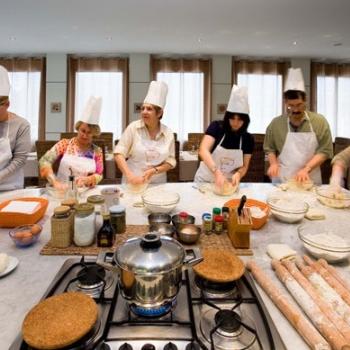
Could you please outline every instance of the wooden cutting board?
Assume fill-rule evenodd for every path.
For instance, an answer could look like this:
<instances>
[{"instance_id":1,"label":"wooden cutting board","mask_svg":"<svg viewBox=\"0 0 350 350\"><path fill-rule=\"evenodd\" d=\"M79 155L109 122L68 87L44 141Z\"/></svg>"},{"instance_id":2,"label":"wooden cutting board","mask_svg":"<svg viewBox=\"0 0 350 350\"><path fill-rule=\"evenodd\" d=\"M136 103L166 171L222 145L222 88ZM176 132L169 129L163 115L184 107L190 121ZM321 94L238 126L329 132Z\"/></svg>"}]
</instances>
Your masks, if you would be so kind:
<instances>
[{"instance_id":1,"label":"wooden cutting board","mask_svg":"<svg viewBox=\"0 0 350 350\"><path fill-rule=\"evenodd\" d=\"M206 249L202 251L203 261L193 267L193 269L197 275L209 281L222 283L229 282L239 279L244 273L245 269L244 263L233 252L228 250L214 249Z\"/></svg>"},{"instance_id":2,"label":"wooden cutting board","mask_svg":"<svg viewBox=\"0 0 350 350\"><path fill-rule=\"evenodd\" d=\"M24 320L22 326L22 330L23 338L28 345L37 349L59 349L71 345L80 339L90 331L96 323L98 315L98 309L96 303L91 297L79 292L70 292L50 297L42 301L29 311Z\"/></svg>"}]
</instances>

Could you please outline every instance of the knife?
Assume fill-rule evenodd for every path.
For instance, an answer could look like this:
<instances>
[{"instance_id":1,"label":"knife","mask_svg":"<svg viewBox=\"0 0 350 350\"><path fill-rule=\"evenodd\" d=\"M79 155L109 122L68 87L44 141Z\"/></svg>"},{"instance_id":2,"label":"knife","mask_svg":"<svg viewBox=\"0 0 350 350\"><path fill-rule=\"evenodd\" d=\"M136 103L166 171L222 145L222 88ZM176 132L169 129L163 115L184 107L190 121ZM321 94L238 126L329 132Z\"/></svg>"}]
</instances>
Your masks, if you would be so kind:
<instances>
[{"instance_id":1,"label":"knife","mask_svg":"<svg viewBox=\"0 0 350 350\"><path fill-rule=\"evenodd\" d=\"M238 212L238 216L241 216L242 211L245 203L247 199L245 195L244 194L241 198L237 211Z\"/></svg>"}]
</instances>

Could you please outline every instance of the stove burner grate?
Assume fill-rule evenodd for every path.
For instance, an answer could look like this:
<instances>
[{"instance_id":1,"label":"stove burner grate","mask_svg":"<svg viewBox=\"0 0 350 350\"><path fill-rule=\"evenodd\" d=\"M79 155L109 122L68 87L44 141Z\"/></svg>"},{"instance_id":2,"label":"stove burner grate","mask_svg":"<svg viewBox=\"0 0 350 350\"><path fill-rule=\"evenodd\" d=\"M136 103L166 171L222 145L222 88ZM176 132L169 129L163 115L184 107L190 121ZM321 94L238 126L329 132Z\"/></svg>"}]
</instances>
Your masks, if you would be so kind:
<instances>
[{"instance_id":1,"label":"stove burner grate","mask_svg":"<svg viewBox=\"0 0 350 350\"><path fill-rule=\"evenodd\" d=\"M222 309L224 310L219 310L215 315L215 320L216 326L224 331L229 333L233 333L238 331L241 325L241 319L240 315L232 310L228 310Z\"/></svg>"},{"instance_id":2,"label":"stove burner grate","mask_svg":"<svg viewBox=\"0 0 350 350\"><path fill-rule=\"evenodd\" d=\"M106 273L103 267L96 265L85 265L79 272L77 278L78 276L78 286L81 288L96 288L104 284L104 280L106 275Z\"/></svg>"},{"instance_id":3,"label":"stove burner grate","mask_svg":"<svg viewBox=\"0 0 350 350\"><path fill-rule=\"evenodd\" d=\"M130 310L136 315L142 317L158 317L163 316L167 314L171 311L174 306L175 302L171 303L171 302L160 306L154 307L144 307L137 305L134 304L130 305Z\"/></svg>"},{"instance_id":4,"label":"stove burner grate","mask_svg":"<svg viewBox=\"0 0 350 350\"><path fill-rule=\"evenodd\" d=\"M210 281L199 276L195 276L195 282L198 288L208 297L213 297L217 296L224 297L230 296L237 291L237 285L235 281L222 283Z\"/></svg>"}]
</instances>

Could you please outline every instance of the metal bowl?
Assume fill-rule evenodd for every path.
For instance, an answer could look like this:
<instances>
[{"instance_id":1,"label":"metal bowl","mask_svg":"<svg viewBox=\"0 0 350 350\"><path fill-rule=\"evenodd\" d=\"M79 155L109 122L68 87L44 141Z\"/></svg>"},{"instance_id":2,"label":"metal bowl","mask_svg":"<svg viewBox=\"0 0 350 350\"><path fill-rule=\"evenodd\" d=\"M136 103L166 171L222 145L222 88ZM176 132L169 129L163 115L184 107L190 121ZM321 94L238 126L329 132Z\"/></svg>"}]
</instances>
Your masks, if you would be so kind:
<instances>
[{"instance_id":1,"label":"metal bowl","mask_svg":"<svg viewBox=\"0 0 350 350\"><path fill-rule=\"evenodd\" d=\"M148 221L150 225L154 223L163 223L170 224L171 220L171 216L169 214L163 213L153 213L148 216Z\"/></svg>"},{"instance_id":2,"label":"metal bowl","mask_svg":"<svg viewBox=\"0 0 350 350\"><path fill-rule=\"evenodd\" d=\"M180 224L176 229L178 240L186 244L193 244L195 243L199 240L201 232L201 228L193 224Z\"/></svg>"},{"instance_id":3,"label":"metal bowl","mask_svg":"<svg viewBox=\"0 0 350 350\"><path fill-rule=\"evenodd\" d=\"M168 237L173 237L176 231L175 227L171 224L167 223L163 223L161 222L159 223L154 223L150 224L149 228L150 232L156 231L161 235L170 236Z\"/></svg>"},{"instance_id":4,"label":"metal bowl","mask_svg":"<svg viewBox=\"0 0 350 350\"><path fill-rule=\"evenodd\" d=\"M195 217L191 215L187 215L189 216L185 219L185 221L180 220L180 216L177 214L172 216L172 222L175 227L176 227L180 224L194 224L195 222Z\"/></svg>"}]
</instances>

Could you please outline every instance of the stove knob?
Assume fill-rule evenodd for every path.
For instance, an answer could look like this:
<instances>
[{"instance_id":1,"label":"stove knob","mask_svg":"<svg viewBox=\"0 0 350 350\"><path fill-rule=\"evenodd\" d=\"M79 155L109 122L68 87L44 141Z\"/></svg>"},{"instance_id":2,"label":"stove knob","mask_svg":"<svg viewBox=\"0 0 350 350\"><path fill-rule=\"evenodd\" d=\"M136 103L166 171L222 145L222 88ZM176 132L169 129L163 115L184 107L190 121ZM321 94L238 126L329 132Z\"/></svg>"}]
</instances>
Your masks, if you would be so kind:
<instances>
[{"instance_id":1,"label":"stove knob","mask_svg":"<svg viewBox=\"0 0 350 350\"><path fill-rule=\"evenodd\" d=\"M164 346L164 350L178 350L177 346L173 343L171 342L170 342Z\"/></svg>"},{"instance_id":2,"label":"stove knob","mask_svg":"<svg viewBox=\"0 0 350 350\"><path fill-rule=\"evenodd\" d=\"M126 343L125 343L119 347L119 350L133 350L132 346L130 344Z\"/></svg>"},{"instance_id":3,"label":"stove knob","mask_svg":"<svg viewBox=\"0 0 350 350\"><path fill-rule=\"evenodd\" d=\"M186 347L185 350L199 350L201 349L198 343L194 342L189 343Z\"/></svg>"},{"instance_id":4,"label":"stove knob","mask_svg":"<svg viewBox=\"0 0 350 350\"><path fill-rule=\"evenodd\" d=\"M156 347L152 344L147 344L143 345L141 350L156 350Z\"/></svg>"},{"instance_id":5,"label":"stove knob","mask_svg":"<svg viewBox=\"0 0 350 350\"><path fill-rule=\"evenodd\" d=\"M104 343L103 342L99 348L99 350L111 350L110 346L108 344Z\"/></svg>"}]
</instances>

